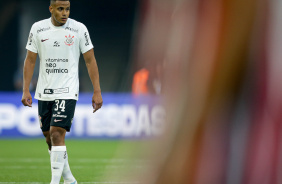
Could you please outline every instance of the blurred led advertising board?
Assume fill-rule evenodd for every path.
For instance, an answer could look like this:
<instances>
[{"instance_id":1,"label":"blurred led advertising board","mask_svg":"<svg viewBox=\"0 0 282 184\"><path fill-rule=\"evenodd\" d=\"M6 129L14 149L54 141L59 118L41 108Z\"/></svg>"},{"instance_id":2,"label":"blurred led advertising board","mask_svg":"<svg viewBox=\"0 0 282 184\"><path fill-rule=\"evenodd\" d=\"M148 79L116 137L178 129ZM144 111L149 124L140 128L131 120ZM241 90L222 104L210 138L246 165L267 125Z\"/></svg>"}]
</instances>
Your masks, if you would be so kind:
<instances>
[{"instance_id":1,"label":"blurred led advertising board","mask_svg":"<svg viewBox=\"0 0 282 184\"><path fill-rule=\"evenodd\" d=\"M71 131L71 132L66 135L71 138L104 138L108 139L137 138L155 137L163 133L165 126L165 112L164 108L161 104L161 99L157 96L141 96L137 97L130 94L126 94L108 93L102 94L104 103L102 108L93 114L92 103L91 104L92 94L88 93L81 93L77 104ZM33 98L33 107L24 107L21 103L21 93L8 93L0 92L0 138L31 138L42 137L42 133L40 128L40 124L38 118L38 109L37 100Z\"/></svg>"}]
</instances>

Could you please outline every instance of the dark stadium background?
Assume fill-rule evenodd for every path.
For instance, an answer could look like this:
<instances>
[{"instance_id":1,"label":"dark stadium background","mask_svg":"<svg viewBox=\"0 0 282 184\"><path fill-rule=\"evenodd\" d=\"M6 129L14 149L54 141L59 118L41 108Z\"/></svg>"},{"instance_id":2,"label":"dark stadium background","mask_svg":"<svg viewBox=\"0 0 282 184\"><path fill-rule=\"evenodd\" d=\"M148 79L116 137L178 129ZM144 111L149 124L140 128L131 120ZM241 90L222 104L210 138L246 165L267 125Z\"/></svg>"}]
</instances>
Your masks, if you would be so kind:
<instances>
[{"instance_id":1,"label":"dark stadium background","mask_svg":"<svg viewBox=\"0 0 282 184\"><path fill-rule=\"evenodd\" d=\"M79 21L85 24L89 30L91 38L95 48L94 49L100 73L100 77L101 87L104 92L126 92L130 91L131 81L130 72L131 66L131 56L134 28L135 21L137 17L136 13L138 4L137 0L104 0L100 1L80 0L71 0L71 12L70 17ZM19 80L19 70L23 70L19 64L20 51L23 49L19 44L20 35L28 39L28 35L23 35L20 31L20 18L26 9L24 7L28 5L33 6L27 10L34 16L34 20L38 21L50 17L49 8L49 0L14 0L6 1L0 0L0 51L1 55L0 78L0 91L12 91L19 90L15 85L16 81ZM92 92L92 87L81 55L80 70L80 74L81 92ZM32 24L24 26L30 28Z\"/></svg>"}]
</instances>

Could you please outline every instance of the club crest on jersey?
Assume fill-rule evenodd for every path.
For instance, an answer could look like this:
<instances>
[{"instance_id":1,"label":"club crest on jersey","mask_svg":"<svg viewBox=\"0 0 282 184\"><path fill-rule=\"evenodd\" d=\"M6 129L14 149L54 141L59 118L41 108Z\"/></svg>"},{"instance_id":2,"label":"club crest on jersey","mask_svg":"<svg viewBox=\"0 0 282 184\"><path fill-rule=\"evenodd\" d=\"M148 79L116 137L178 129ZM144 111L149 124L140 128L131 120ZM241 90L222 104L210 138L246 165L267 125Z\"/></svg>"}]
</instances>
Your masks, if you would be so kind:
<instances>
[{"instance_id":1,"label":"club crest on jersey","mask_svg":"<svg viewBox=\"0 0 282 184\"><path fill-rule=\"evenodd\" d=\"M68 36L64 36L66 37L66 41L64 43L69 46L73 45L74 43L73 38L75 37L70 35Z\"/></svg>"}]
</instances>

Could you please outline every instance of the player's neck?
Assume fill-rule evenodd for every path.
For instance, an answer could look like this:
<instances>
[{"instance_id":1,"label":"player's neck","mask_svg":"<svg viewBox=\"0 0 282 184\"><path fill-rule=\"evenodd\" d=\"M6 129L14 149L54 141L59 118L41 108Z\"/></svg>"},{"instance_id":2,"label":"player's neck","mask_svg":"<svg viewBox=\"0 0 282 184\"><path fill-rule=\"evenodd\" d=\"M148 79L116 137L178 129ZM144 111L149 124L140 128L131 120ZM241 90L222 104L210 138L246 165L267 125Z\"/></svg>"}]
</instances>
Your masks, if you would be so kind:
<instances>
[{"instance_id":1,"label":"player's neck","mask_svg":"<svg viewBox=\"0 0 282 184\"><path fill-rule=\"evenodd\" d=\"M64 25L66 23L62 23L58 22L53 16L51 18L51 22L54 26L59 27Z\"/></svg>"}]
</instances>

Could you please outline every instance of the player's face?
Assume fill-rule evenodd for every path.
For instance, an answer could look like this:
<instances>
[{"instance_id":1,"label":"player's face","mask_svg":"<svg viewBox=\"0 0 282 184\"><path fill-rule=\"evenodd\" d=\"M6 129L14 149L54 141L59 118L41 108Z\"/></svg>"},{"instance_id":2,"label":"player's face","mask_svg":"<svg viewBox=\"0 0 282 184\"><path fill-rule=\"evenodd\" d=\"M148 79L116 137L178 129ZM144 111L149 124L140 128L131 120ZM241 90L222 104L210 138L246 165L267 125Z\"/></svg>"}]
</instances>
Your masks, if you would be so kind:
<instances>
[{"instance_id":1,"label":"player's face","mask_svg":"<svg viewBox=\"0 0 282 184\"><path fill-rule=\"evenodd\" d=\"M56 1L56 2L51 5L50 5L49 9L51 13L52 17L51 16L52 22L55 26L61 26L65 24L66 23L70 13L70 2L68 1Z\"/></svg>"}]
</instances>

